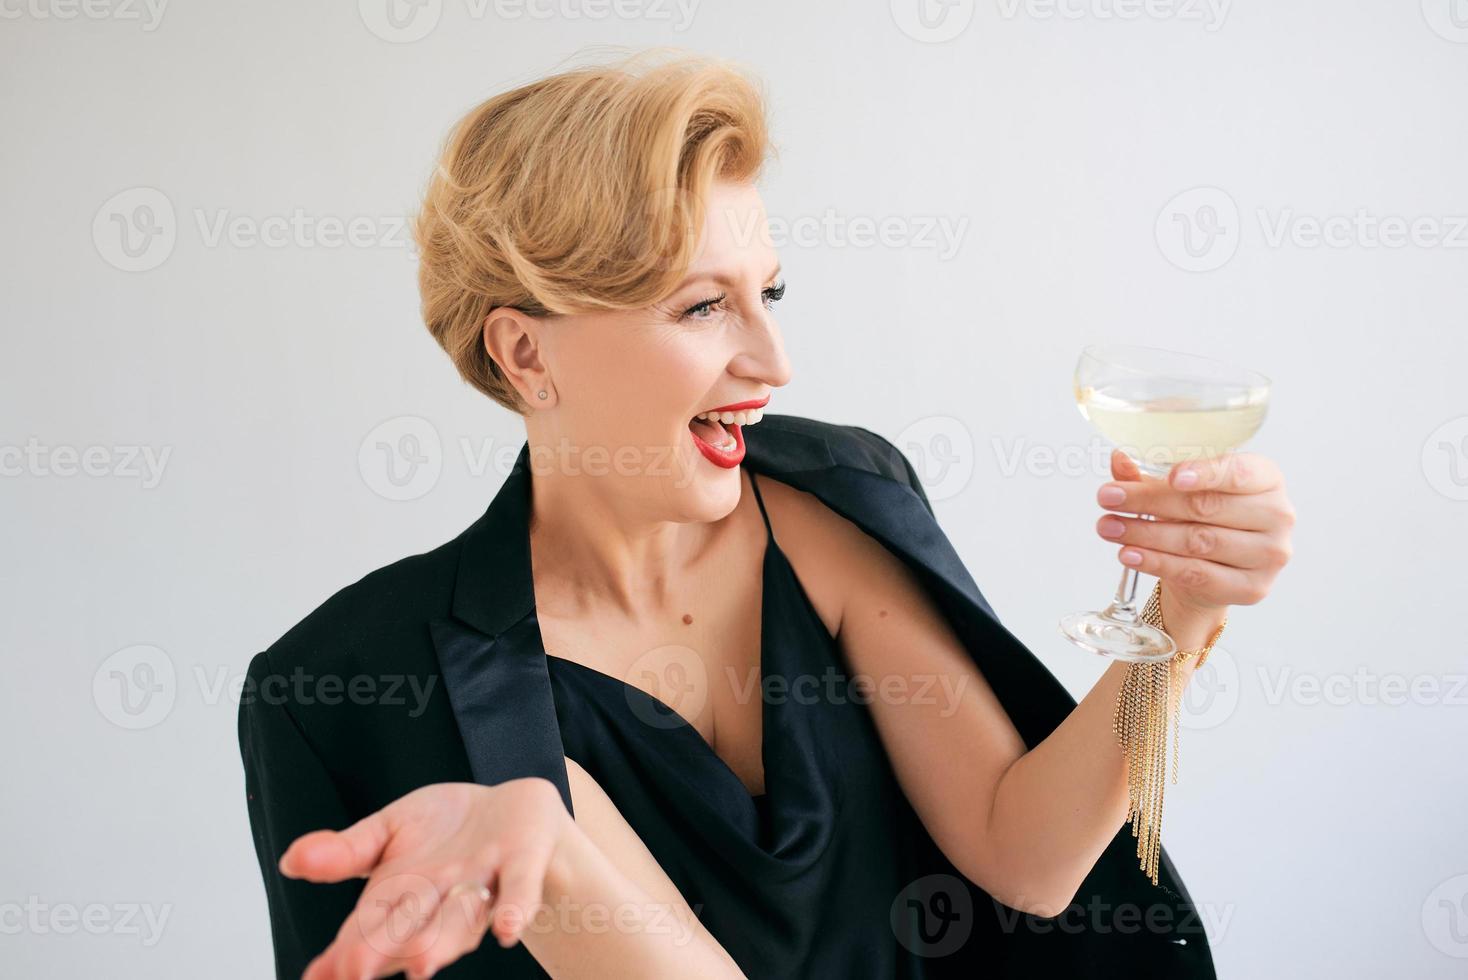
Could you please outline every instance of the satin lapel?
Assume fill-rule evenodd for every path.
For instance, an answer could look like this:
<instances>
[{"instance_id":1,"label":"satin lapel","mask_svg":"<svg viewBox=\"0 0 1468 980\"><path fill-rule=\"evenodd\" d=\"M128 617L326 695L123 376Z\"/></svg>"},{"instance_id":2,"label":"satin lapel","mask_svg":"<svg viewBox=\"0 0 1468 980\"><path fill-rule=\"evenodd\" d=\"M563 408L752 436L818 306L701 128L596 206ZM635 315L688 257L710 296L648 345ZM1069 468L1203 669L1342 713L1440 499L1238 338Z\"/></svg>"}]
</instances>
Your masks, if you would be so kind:
<instances>
[{"instance_id":1,"label":"satin lapel","mask_svg":"<svg viewBox=\"0 0 1468 980\"><path fill-rule=\"evenodd\" d=\"M544 653L539 640L537 622L533 614L496 638L449 618L430 624L445 683L476 782L489 786L520 777L540 776L551 780L557 787L569 811L573 813L562 744Z\"/></svg>"},{"instance_id":2,"label":"satin lapel","mask_svg":"<svg viewBox=\"0 0 1468 980\"><path fill-rule=\"evenodd\" d=\"M529 547L529 447L527 442L487 511L463 536L451 617L431 622L430 628L445 685L476 783L492 785L516 778L537 776L549 779L558 788L569 812L572 806L557 715L535 611Z\"/></svg>"}]
</instances>

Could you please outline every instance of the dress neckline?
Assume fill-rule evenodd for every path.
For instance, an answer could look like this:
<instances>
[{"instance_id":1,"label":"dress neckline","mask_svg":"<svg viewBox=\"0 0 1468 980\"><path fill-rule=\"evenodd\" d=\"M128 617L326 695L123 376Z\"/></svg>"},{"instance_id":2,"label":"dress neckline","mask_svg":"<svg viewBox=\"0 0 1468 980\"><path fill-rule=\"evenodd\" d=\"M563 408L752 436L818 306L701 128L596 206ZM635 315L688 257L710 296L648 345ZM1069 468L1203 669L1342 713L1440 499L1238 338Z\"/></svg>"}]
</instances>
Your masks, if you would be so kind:
<instances>
[{"instance_id":1,"label":"dress neckline","mask_svg":"<svg viewBox=\"0 0 1468 980\"><path fill-rule=\"evenodd\" d=\"M696 727L663 699L615 675L579 661L544 652L548 664L569 669L590 676L596 681L617 686L630 703L641 701L642 707L654 711L669 731L684 731L702 747L700 753L711 758L741 787L752 803L758 806L767 805L769 793L769 768L766 747L772 712L770 703L763 694L768 675L768 637L770 625L766 618L771 607L772 565L785 559L778 545L753 471L741 466L741 472L747 474L766 532L761 562L759 647L757 659L759 667L756 691L762 702L761 735L761 759L765 790L757 794L752 793L730 766ZM531 616L543 653L545 648L536 611L532 609ZM797 579L796 588L805 594ZM806 605L812 609L807 596Z\"/></svg>"},{"instance_id":2,"label":"dress neckline","mask_svg":"<svg viewBox=\"0 0 1468 980\"><path fill-rule=\"evenodd\" d=\"M560 725L575 727L592 742L566 748L598 778L631 780L656 789L663 805L677 809L677 817L739 868L740 875L776 881L795 881L816 864L835 835L844 803L853 712L861 707L841 693L844 674L833 640L776 542L754 473L747 470L766 528L766 546L760 563L759 682L753 693L761 702L760 758L763 766L763 792L755 795L696 728L664 701L623 679L571 659L545 656L553 687L558 689L557 711ZM578 694L594 702L584 714L576 710ZM838 696L823 696L833 682ZM563 685L580 685L584 690L561 689ZM607 763L605 753L622 761Z\"/></svg>"}]
</instances>

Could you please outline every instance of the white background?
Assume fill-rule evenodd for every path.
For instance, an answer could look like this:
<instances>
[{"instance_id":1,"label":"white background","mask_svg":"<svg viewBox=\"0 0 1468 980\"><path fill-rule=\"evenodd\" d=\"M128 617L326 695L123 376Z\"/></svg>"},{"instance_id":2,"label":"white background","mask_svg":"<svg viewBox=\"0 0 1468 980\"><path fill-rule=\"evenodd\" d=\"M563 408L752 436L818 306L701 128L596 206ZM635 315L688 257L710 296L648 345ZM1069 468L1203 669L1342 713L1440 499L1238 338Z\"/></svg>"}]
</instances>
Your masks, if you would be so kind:
<instances>
[{"instance_id":1,"label":"white background","mask_svg":"<svg viewBox=\"0 0 1468 980\"><path fill-rule=\"evenodd\" d=\"M1166 845L1210 922L1221 977L1450 977L1468 968L1463 562L1468 515L1467 323L1468 6L1458 0L1195 3L1191 0L961 0L918 17L917 0L864 4L626 0L622 15L571 0L485 7L482 0L429 0L389 21L385 1L227 4L0 0L0 214L4 357L0 361L0 595L5 684L0 690L0 955L5 975L266 977L272 972L266 908L247 823L231 693L248 660L332 592L378 566L445 541L483 512L523 439L522 422L462 385L421 325L403 216L412 209L448 125L479 99L555 70L591 43L679 46L741 60L767 83L779 156L762 185L790 287L780 316L796 376L770 410L866 426L900 443L922 470L944 526L1003 620L1080 696L1104 668L1057 636L1059 614L1103 603L1121 566L1093 530L1105 455L1070 402L1070 373L1081 344L1112 341L1172 347L1239 361L1274 378L1276 398L1255 448L1280 461L1299 513L1295 558L1265 604L1235 610L1221 649L1190 691L1179 785L1168 790ZM395 488L375 446L412 436L437 467ZM141 716L124 708L118 674L157 690ZM355 219L365 240L339 245L330 225ZM893 218L885 244L861 225ZM71 921L94 903L95 930Z\"/></svg>"}]
</instances>

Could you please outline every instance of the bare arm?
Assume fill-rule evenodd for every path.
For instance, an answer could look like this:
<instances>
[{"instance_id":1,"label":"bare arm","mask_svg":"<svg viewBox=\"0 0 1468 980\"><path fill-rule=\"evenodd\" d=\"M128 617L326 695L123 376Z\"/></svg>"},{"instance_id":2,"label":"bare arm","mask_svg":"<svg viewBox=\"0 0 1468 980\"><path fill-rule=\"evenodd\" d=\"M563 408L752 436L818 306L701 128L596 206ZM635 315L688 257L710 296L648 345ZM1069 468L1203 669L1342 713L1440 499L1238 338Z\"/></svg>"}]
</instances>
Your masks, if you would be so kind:
<instances>
[{"instance_id":1,"label":"bare arm","mask_svg":"<svg viewBox=\"0 0 1468 980\"><path fill-rule=\"evenodd\" d=\"M847 583L838 639L854 674L871 676L877 683L871 703L874 721L904 791L937 844L960 872L1006 905L1040 915L1056 914L1065 906L1125 819L1127 799L1125 759L1110 730L1110 706L1122 674L1113 667L1052 734L1029 751L990 687L930 597L900 560L853 526L838 534L850 568L863 570ZM893 694L882 695L883 681Z\"/></svg>"},{"instance_id":2,"label":"bare arm","mask_svg":"<svg viewBox=\"0 0 1468 980\"><path fill-rule=\"evenodd\" d=\"M865 574L849 593L853 600L843 614L840 640L856 672L908 678L907 690L918 691L925 676L951 679L928 703L878 698L873 703L874 718L905 791L936 841L957 868L1005 904L1034 914L1053 915L1064 909L1126 819L1128 796L1125 757L1112 732L1112 711L1127 665L1115 661L1052 733L1028 751L995 695L933 603L901 562L869 538L855 546L865 553ZM1186 646L1201 646L1211 631L1192 619L1185 628L1173 628L1175 638ZM1182 667L1184 684L1193 675L1190 663ZM954 760L966 763L955 773Z\"/></svg>"},{"instance_id":3,"label":"bare arm","mask_svg":"<svg viewBox=\"0 0 1468 980\"><path fill-rule=\"evenodd\" d=\"M566 761L576 819L572 819L551 781L526 777L491 786L442 782L417 789L342 831L320 830L298 837L279 860L284 875L319 883L366 877L368 883L333 943L310 963L303 980L392 975L429 976L490 940L507 946L522 940L533 957L557 980L699 976L725 979L743 977L736 964L692 914L677 889L603 791L579 765ZM486 884L493 899L488 907L476 892Z\"/></svg>"},{"instance_id":4,"label":"bare arm","mask_svg":"<svg viewBox=\"0 0 1468 980\"><path fill-rule=\"evenodd\" d=\"M737 965L691 910L677 888L604 791L579 764L566 760L579 833L570 834L549 867L543 897L547 929L532 921L522 936L533 956L557 980L588 978L702 977L721 978L744 977Z\"/></svg>"},{"instance_id":5,"label":"bare arm","mask_svg":"<svg viewBox=\"0 0 1468 980\"><path fill-rule=\"evenodd\" d=\"M1113 663L1067 718L1029 752L998 700L937 607L904 563L854 524L828 510L816 497L767 480L764 484L778 534L811 593L813 601L840 644L853 674L875 680L870 696L874 721L903 789L935 841L959 871L1006 905L1040 915L1059 914L1125 821L1127 806L1126 760L1111 731L1111 712L1126 666ZM1164 589L1164 617L1182 648L1200 647L1223 618L1227 606L1170 602ZM1196 567L1165 564L1177 556L1151 553L1147 572L1203 580ZM1250 588L1243 601L1258 601L1257 581ZM1271 547L1270 541L1247 539L1247 547ZM1137 533L1157 533L1158 528L1142 527ZM1185 684L1194 668L1183 666Z\"/></svg>"}]
</instances>

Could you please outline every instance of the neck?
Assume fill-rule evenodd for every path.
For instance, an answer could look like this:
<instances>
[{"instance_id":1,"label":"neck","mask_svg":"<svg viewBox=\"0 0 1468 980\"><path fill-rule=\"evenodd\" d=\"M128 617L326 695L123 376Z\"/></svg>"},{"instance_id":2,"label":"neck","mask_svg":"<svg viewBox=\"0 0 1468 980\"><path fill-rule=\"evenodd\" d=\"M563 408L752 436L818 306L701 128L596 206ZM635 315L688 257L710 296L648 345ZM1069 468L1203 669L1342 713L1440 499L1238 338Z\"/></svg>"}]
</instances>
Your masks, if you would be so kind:
<instances>
[{"instance_id":1,"label":"neck","mask_svg":"<svg viewBox=\"0 0 1468 980\"><path fill-rule=\"evenodd\" d=\"M664 617L675 603L675 593L686 595L687 574L698 555L703 552L714 529L706 521L679 522L650 514L649 503L636 493L639 476L608 472L600 476L566 471L556 466L532 467L530 527L533 572L537 586L537 604L547 613L574 615L593 609L613 609L633 620Z\"/></svg>"}]
</instances>

